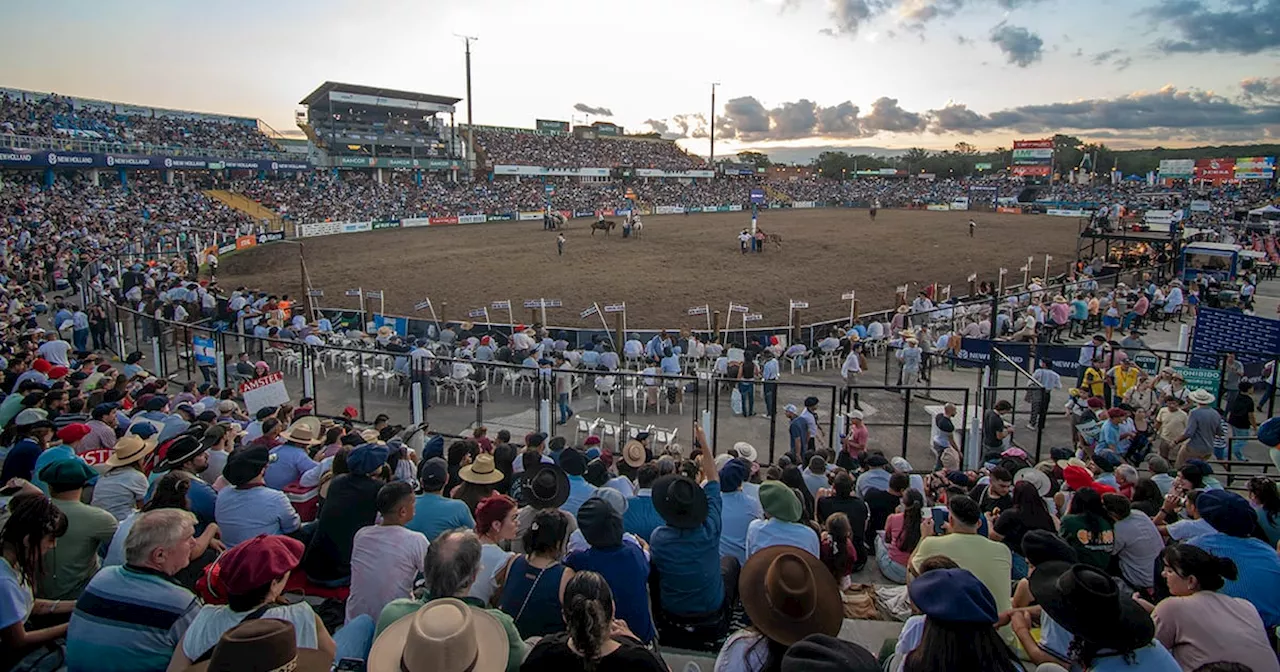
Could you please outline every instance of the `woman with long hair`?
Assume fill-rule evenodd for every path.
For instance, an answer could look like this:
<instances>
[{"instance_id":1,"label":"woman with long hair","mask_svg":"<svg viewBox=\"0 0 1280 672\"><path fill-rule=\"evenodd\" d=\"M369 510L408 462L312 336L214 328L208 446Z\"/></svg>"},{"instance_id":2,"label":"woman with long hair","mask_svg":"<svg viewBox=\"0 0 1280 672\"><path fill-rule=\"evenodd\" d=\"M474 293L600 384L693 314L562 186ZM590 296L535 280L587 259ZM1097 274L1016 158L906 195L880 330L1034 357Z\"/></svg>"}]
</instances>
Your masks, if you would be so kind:
<instances>
[{"instance_id":1,"label":"woman with long hair","mask_svg":"<svg viewBox=\"0 0 1280 672\"><path fill-rule=\"evenodd\" d=\"M511 557L499 572L494 582L500 587L494 593L496 606L509 615L523 638L548 635L564 631L565 625L562 610L565 588L575 572L562 563L568 543L568 516L557 509L544 509L537 512L522 539L525 554Z\"/></svg>"},{"instance_id":2,"label":"woman with long hair","mask_svg":"<svg viewBox=\"0 0 1280 672\"><path fill-rule=\"evenodd\" d=\"M891 514L886 521L883 536L878 536L875 541L877 558L881 572L887 579L899 584L905 584L907 580L907 566L913 553L921 539L921 524L923 516L924 500L923 495L914 489L907 489L902 496L900 511Z\"/></svg>"},{"instance_id":3,"label":"woman with long hair","mask_svg":"<svg viewBox=\"0 0 1280 672\"><path fill-rule=\"evenodd\" d=\"M797 466L790 466L782 470L780 481L797 491L797 496L801 498L803 512L801 522L812 526L815 520L815 499L804 481L802 471Z\"/></svg>"},{"instance_id":4,"label":"woman with long hair","mask_svg":"<svg viewBox=\"0 0 1280 672\"><path fill-rule=\"evenodd\" d=\"M903 672L952 672L958 670L981 670L985 672L1019 672L1023 669L1013 651L996 630L999 615L994 598L986 587L969 571L962 569L936 569L922 574L909 584L908 591L912 602L926 616L920 643L904 659Z\"/></svg>"},{"instance_id":5,"label":"woman with long hair","mask_svg":"<svg viewBox=\"0 0 1280 672\"><path fill-rule=\"evenodd\" d=\"M1280 672L1280 664L1267 641L1265 627L1257 610L1249 601L1217 593L1226 581L1237 579L1237 567L1231 559L1219 557L1190 544L1175 544L1165 548L1163 574L1172 596L1154 605L1134 594L1135 601L1151 615L1155 625L1155 638L1164 645L1184 669L1195 669L1209 662L1232 662L1244 664L1256 672Z\"/></svg>"},{"instance_id":6,"label":"woman with long hair","mask_svg":"<svg viewBox=\"0 0 1280 672\"><path fill-rule=\"evenodd\" d=\"M563 616L568 630L544 638L531 650L520 668L522 672L592 672L599 670L630 672L665 672L668 668L663 661L643 646L623 621L616 620L613 596L608 584L599 573L584 571L574 575L565 588Z\"/></svg>"},{"instance_id":7,"label":"woman with long hair","mask_svg":"<svg viewBox=\"0 0 1280 672\"><path fill-rule=\"evenodd\" d=\"M1275 481L1265 476L1257 476L1249 480L1248 487L1250 502L1254 509L1260 527L1267 538L1269 544L1274 547L1280 544L1280 492Z\"/></svg>"},{"instance_id":8,"label":"woman with long hair","mask_svg":"<svg viewBox=\"0 0 1280 672\"><path fill-rule=\"evenodd\" d=\"M1164 501L1164 496L1159 487L1150 477L1141 477L1135 485L1132 493L1131 504L1132 509L1143 512L1150 517L1155 517L1163 505Z\"/></svg>"},{"instance_id":9,"label":"woman with long hair","mask_svg":"<svg viewBox=\"0 0 1280 672\"><path fill-rule=\"evenodd\" d=\"M194 477L189 472L174 470L165 474L156 484L151 497L140 510L131 514L120 523L109 545L104 561L103 566L123 565L125 561L125 542L134 524L142 514L154 510L168 508L190 511L190 501L188 497L191 481ZM212 547L213 553L208 562L226 548L218 538L218 525L210 522L196 538L196 543L192 550L190 558L192 563L196 563ZM205 567L209 562L198 563L198 567Z\"/></svg>"},{"instance_id":10,"label":"woman with long hair","mask_svg":"<svg viewBox=\"0 0 1280 672\"><path fill-rule=\"evenodd\" d=\"M1104 571L1109 567L1114 541L1114 531L1113 524L1102 503L1101 495L1091 487L1079 489L1072 498L1068 515L1063 518L1059 533L1067 543L1077 550L1080 562L1091 565Z\"/></svg>"},{"instance_id":11,"label":"woman with long hair","mask_svg":"<svg viewBox=\"0 0 1280 672\"><path fill-rule=\"evenodd\" d=\"M29 484L6 504L9 518L0 531L0 669L8 669L15 663L38 648L66 635L67 624L38 629L28 630L25 624L32 615L71 614L75 605L74 601L35 599L32 592L45 573L44 556L56 546L58 538L67 532L68 519L49 498Z\"/></svg>"},{"instance_id":12,"label":"woman with long hair","mask_svg":"<svg viewBox=\"0 0 1280 672\"><path fill-rule=\"evenodd\" d=\"M1001 541L1007 545L1011 551L1013 565L1011 578L1016 581L1027 576L1027 564L1022 552L1022 542L1027 532L1034 530L1043 530L1053 533L1057 532L1057 521L1050 512L1035 483L1028 479L1015 484L1012 493L1013 506L1005 511L988 513L988 537L994 541Z\"/></svg>"},{"instance_id":13,"label":"woman with long hair","mask_svg":"<svg viewBox=\"0 0 1280 672\"><path fill-rule=\"evenodd\" d=\"M826 519L820 541L822 562L837 580L844 590L851 582L850 578L855 569L859 553L853 540L852 526L847 515L841 512L833 513Z\"/></svg>"}]
</instances>

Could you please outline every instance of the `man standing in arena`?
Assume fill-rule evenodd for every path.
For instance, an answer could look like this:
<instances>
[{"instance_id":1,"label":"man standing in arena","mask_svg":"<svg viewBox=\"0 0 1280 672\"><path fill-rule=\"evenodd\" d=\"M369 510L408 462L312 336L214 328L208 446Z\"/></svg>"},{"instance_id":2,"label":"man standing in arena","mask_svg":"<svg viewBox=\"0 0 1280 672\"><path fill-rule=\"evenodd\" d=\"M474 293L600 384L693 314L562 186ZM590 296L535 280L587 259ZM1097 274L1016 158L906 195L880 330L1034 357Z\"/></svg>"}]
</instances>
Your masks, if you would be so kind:
<instances>
[{"instance_id":1,"label":"man standing in arena","mask_svg":"<svg viewBox=\"0 0 1280 672\"><path fill-rule=\"evenodd\" d=\"M563 256L563 252L566 240L563 233L558 233L556 242L557 246L558 256Z\"/></svg>"},{"instance_id":2,"label":"man standing in arena","mask_svg":"<svg viewBox=\"0 0 1280 672\"><path fill-rule=\"evenodd\" d=\"M970 238L974 237L976 226L976 222L971 218L968 222L968 233Z\"/></svg>"}]
</instances>

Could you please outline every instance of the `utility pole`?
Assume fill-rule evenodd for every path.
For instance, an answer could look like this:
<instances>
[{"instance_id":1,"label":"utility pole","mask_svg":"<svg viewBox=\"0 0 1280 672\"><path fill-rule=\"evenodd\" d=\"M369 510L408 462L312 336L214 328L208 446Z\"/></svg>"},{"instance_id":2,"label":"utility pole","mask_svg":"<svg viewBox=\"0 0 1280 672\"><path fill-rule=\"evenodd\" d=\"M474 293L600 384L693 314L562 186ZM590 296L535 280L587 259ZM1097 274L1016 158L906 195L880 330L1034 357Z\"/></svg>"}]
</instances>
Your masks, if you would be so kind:
<instances>
[{"instance_id":1,"label":"utility pole","mask_svg":"<svg viewBox=\"0 0 1280 672\"><path fill-rule=\"evenodd\" d=\"M470 43L479 39L478 37L454 34L464 40L465 51L466 84L468 153L468 167L472 173L475 168L475 156L474 131L472 113L471 61Z\"/></svg>"},{"instance_id":2,"label":"utility pole","mask_svg":"<svg viewBox=\"0 0 1280 672\"><path fill-rule=\"evenodd\" d=\"M714 159L715 155L714 151L715 139L715 123L716 107L715 98L716 88L720 82L712 82L711 87L711 106L710 129L710 162L713 171L714 169Z\"/></svg>"}]
</instances>

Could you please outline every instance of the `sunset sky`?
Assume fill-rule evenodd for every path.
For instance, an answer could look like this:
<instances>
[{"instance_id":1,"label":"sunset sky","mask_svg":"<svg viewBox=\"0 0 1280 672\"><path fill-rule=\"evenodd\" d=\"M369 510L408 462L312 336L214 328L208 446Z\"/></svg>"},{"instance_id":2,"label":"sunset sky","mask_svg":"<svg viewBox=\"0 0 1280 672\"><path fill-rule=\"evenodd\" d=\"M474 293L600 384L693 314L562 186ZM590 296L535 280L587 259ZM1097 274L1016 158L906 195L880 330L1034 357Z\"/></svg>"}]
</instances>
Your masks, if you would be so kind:
<instances>
[{"instance_id":1,"label":"sunset sky","mask_svg":"<svg viewBox=\"0 0 1280 672\"><path fill-rule=\"evenodd\" d=\"M181 0L112 3L64 0L7 4L6 39L0 42L0 86L260 118L279 131L293 131L296 102L325 80L465 97L462 33L479 37L472 50L475 123L531 127L535 118L614 121L631 131L658 130L705 154L711 82L717 82L717 154L769 144L946 148L961 140L986 148L1061 131L1120 147L1280 141L1280 0L652 0L638 5L594 0L511 0L338 2L334 0L198 3Z\"/></svg>"}]
</instances>

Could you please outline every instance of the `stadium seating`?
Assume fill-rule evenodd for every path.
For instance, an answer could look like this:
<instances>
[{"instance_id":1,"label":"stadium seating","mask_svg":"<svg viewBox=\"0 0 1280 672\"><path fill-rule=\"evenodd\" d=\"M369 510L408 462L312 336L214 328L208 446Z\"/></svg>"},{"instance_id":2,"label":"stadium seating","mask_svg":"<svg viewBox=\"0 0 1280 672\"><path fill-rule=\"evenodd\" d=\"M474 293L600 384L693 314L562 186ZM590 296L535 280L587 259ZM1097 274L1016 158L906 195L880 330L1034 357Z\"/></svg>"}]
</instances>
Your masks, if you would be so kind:
<instances>
[{"instance_id":1,"label":"stadium seating","mask_svg":"<svg viewBox=\"0 0 1280 672\"><path fill-rule=\"evenodd\" d=\"M557 168L606 167L610 168L622 166L668 170L684 170L705 168L705 163L698 157L688 155L673 142L616 138L582 139L564 135L541 135L530 132L484 130L476 132L475 141L487 156L489 165L521 165Z\"/></svg>"}]
</instances>

